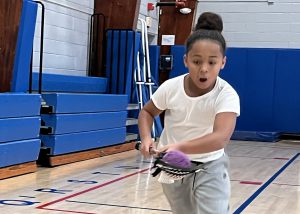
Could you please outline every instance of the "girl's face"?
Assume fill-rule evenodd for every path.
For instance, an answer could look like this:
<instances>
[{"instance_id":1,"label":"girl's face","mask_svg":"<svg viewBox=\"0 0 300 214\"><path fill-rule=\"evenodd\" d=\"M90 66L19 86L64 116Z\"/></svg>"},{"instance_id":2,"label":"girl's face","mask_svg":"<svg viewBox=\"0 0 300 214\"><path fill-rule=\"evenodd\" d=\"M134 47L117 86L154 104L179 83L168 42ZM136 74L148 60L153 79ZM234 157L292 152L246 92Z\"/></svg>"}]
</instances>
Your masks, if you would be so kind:
<instances>
[{"instance_id":1,"label":"girl's face","mask_svg":"<svg viewBox=\"0 0 300 214\"><path fill-rule=\"evenodd\" d=\"M188 79L189 88L193 93L200 94L204 94L212 90L215 84L216 79L219 74L220 70L224 68L226 61L226 57L223 56L220 45L214 41L208 40L197 40L192 46L190 50L184 57L184 65L188 68L189 72Z\"/></svg>"}]
</instances>

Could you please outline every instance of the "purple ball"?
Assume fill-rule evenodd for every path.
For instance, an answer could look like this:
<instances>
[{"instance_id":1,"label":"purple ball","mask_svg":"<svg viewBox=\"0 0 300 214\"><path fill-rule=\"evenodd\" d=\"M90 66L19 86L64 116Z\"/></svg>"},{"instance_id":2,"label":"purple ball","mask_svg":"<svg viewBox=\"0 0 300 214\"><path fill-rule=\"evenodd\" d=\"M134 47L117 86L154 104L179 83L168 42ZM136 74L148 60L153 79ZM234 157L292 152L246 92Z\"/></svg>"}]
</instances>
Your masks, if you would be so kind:
<instances>
[{"instance_id":1,"label":"purple ball","mask_svg":"<svg viewBox=\"0 0 300 214\"><path fill-rule=\"evenodd\" d=\"M180 151L176 150L173 150L168 152L163 156L162 160L170 165L183 168L187 168L191 167L192 164L191 161L188 156L184 153Z\"/></svg>"}]
</instances>

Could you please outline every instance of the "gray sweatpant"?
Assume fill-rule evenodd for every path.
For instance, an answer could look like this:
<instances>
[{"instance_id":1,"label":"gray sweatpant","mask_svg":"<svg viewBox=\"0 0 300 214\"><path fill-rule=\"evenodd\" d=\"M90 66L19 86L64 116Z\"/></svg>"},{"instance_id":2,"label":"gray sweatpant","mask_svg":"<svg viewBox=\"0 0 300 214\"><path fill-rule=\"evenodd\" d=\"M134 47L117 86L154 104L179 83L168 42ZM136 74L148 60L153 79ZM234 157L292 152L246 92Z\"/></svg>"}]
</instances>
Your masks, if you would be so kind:
<instances>
[{"instance_id":1,"label":"gray sweatpant","mask_svg":"<svg viewBox=\"0 0 300 214\"><path fill-rule=\"evenodd\" d=\"M172 184L162 184L163 190L168 200L172 210L172 214L229 214L230 182L228 171L229 165L229 161L228 157L225 153L222 157L216 160L209 162L203 164L203 171L186 176L183 180L179 180Z\"/></svg>"}]
</instances>

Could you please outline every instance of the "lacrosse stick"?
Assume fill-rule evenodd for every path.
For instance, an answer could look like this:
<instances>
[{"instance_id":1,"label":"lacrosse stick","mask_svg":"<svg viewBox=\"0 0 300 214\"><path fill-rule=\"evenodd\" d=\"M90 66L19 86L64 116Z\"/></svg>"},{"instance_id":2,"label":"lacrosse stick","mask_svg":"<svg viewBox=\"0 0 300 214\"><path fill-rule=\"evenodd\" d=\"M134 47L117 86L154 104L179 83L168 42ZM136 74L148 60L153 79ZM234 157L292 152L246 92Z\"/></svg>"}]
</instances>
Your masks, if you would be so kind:
<instances>
[{"instance_id":1,"label":"lacrosse stick","mask_svg":"<svg viewBox=\"0 0 300 214\"><path fill-rule=\"evenodd\" d=\"M156 177L159 173L160 175L159 181L163 183L173 183L175 179L176 180L179 180L190 174L196 173L202 170L203 170L202 163L191 161L188 156L184 153L180 151L176 150L172 150L172 151L161 153L155 157L155 160L151 169L155 169L151 176ZM140 149L141 143L137 143L135 147L138 151ZM151 147L150 149L150 155L151 153Z\"/></svg>"}]
</instances>

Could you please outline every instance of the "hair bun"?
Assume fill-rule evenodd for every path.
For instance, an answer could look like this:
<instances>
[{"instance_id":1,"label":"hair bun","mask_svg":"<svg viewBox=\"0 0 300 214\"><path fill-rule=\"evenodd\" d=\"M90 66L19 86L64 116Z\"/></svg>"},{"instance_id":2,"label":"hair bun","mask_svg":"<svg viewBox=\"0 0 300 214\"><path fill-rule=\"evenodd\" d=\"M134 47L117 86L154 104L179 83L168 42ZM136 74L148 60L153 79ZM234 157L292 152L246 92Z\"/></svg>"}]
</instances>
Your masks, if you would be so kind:
<instances>
[{"instance_id":1,"label":"hair bun","mask_svg":"<svg viewBox=\"0 0 300 214\"><path fill-rule=\"evenodd\" d=\"M195 29L196 30L204 29L205 30L215 30L221 32L222 32L223 28L223 22L221 16L215 13L209 12L205 12L201 14L198 19L197 22Z\"/></svg>"}]
</instances>

